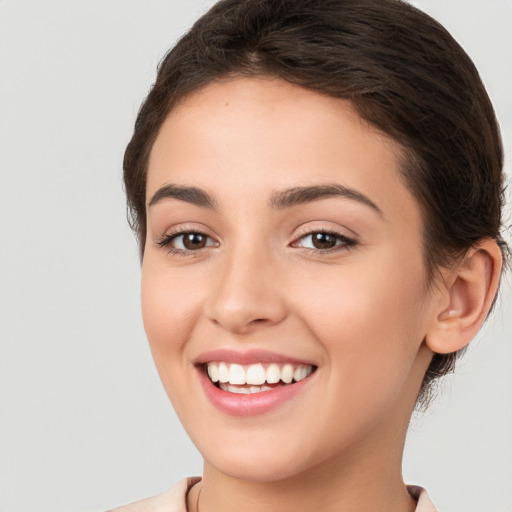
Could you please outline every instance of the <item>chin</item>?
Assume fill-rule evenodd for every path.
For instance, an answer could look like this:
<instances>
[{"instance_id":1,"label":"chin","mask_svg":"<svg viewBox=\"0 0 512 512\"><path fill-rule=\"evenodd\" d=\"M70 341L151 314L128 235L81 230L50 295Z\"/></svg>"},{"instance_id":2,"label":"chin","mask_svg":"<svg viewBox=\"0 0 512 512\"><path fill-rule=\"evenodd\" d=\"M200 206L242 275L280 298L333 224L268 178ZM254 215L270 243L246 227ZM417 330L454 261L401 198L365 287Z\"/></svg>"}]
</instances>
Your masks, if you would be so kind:
<instances>
[{"instance_id":1,"label":"chin","mask_svg":"<svg viewBox=\"0 0 512 512\"><path fill-rule=\"evenodd\" d=\"M292 463L282 460L275 460L275 457L271 456L256 460L243 460L239 457L222 457L218 456L212 461L206 462L217 471L234 479L262 483L268 483L286 480L295 476L303 472L307 469L298 461Z\"/></svg>"},{"instance_id":2,"label":"chin","mask_svg":"<svg viewBox=\"0 0 512 512\"><path fill-rule=\"evenodd\" d=\"M295 446L291 443L287 446L280 440L264 444L252 441L254 442L236 443L216 443L210 441L208 447L198 446L204 458L206 465L210 466L216 471L235 479L263 483L282 481L292 478L307 471L320 462L313 454L309 454L303 442L300 446ZM220 450L219 446L224 446Z\"/></svg>"}]
</instances>

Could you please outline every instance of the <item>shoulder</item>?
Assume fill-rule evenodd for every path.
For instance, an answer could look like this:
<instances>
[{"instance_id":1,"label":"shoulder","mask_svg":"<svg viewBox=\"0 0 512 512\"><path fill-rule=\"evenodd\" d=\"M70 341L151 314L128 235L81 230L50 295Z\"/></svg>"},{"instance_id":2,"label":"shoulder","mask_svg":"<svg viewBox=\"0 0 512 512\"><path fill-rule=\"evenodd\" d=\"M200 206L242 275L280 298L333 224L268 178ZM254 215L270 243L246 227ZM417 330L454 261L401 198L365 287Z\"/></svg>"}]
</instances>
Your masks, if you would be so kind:
<instances>
[{"instance_id":1,"label":"shoulder","mask_svg":"<svg viewBox=\"0 0 512 512\"><path fill-rule=\"evenodd\" d=\"M417 506L414 512L437 512L437 510L434 506L428 495L426 490L420 486L412 485L408 485L407 488L408 492L417 500Z\"/></svg>"},{"instance_id":2,"label":"shoulder","mask_svg":"<svg viewBox=\"0 0 512 512\"><path fill-rule=\"evenodd\" d=\"M107 512L186 512L186 497L189 490L193 485L200 481L199 477L184 478L166 491L155 496L140 500L136 502L113 509Z\"/></svg>"}]
</instances>

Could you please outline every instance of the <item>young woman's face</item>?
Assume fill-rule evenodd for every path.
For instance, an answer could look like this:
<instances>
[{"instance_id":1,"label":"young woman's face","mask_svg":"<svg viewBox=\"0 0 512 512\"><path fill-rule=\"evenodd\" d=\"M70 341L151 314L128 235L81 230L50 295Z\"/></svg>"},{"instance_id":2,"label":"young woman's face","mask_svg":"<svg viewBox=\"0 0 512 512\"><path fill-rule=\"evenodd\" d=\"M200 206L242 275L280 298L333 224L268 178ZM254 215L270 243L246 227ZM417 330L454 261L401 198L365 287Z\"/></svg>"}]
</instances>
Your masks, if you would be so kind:
<instances>
[{"instance_id":1,"label":"young woman's face","mask_svg":"<svg viewBox=\"0 0 512 512\"><path fill-rule=\"evenodd\" d=\"M266 481L290 477L318 467L373 457L384 450L397 451L431 354L422 343L433 315L434 297L428 290L422 255L421 222L418 205L400 178L398 145L363 122L348 101L323 96L279 80L241 78L216 82L191 95L174 108L161 129L151 154L147 184L147 234L142 275L142 299L144 324L161 380L185 428L211 467L235 477Z\"/></svg>"}]
</instances>

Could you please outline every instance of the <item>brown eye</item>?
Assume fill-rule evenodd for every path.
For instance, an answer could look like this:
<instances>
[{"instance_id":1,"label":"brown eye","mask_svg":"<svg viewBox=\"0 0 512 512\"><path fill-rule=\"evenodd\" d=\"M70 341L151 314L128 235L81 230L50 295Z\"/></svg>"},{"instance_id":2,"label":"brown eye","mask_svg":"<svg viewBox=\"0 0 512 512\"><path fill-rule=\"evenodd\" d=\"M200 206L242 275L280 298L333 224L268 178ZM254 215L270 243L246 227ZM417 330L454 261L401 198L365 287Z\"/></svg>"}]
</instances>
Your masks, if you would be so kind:
<instances>
[{"instance_id":1,"label":"brown eye","mask_svg":"<svg viewBox=\"0 0 512 512\"><path fill-rule=\"evenodd\" d=\"M214 239L204 233L198 232L193 232L182 232L166 235L157 242L160 247L168 249L170 253L181 254L185 254L200 250L208 247L212 247L217 245Z\"/></svg>"},{"instance_id":2,"label":"brown eye","mask_svg":"<svg viewBox=\"0 0 512 512\"><path fill-rule=\"evenodd\" d=\"M295 242L292 245L296 247L300 247L312 251L318 250L320 252L341 249L348 249L358 244L356 241L341 234L333 232L321 231L314 231L306 234L302 236Z\"/></svg>"},{"instance_id":3,"label":"brown eye","mask_svg":"<svg viewBox=\"0 0 512 512\"><path fill-rule=\"evenodd\" d=\"M320 249L329 249L334 247L337 243L337 237L328 233L320 232L318 233L314 233L311 235L312 239L312 243L315 248Z\"/></svg>"},{"instance_id":4,"label":"brown eye","mask_svg":"<svg viewBox=\"0 0 512 512\"><path fill-rule=\"evenodd\" d=\"M200 233L187 233L183 235L183 240L182 242L184 247L188 250L195 250L200 249L206 247L207 240L206 236Z\"/></svg>"}]
</instances>

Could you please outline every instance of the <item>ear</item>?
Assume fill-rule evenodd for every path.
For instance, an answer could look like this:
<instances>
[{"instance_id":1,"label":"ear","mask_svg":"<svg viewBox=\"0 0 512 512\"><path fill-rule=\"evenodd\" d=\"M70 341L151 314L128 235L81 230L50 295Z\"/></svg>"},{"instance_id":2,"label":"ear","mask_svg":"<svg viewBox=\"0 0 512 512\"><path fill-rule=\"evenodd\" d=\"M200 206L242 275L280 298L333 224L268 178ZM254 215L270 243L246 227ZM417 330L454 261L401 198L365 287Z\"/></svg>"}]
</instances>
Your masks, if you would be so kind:
<instances>
[{"instance_id":1,"label":"ear","mask_svg":"<svg viewBox=\"0 0 512 512\"><path fill-rule=\"evenodd\" d=\"M476 248L471 249L460 264L455 269L450 269L443 273L443 281L439 283L440 298L425 340L426 345L434 352L442 354L458 351L467 345L474 337L484 322L492 305L498 289L502 264L502 253L495 240L489 239L483 239Z\"/></svg>"}]
</instances>

